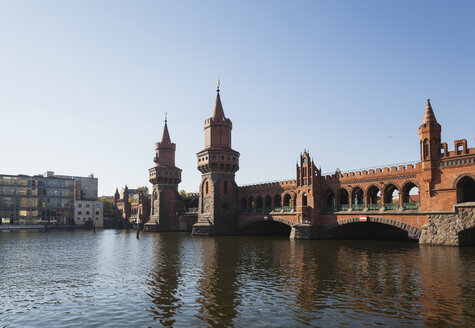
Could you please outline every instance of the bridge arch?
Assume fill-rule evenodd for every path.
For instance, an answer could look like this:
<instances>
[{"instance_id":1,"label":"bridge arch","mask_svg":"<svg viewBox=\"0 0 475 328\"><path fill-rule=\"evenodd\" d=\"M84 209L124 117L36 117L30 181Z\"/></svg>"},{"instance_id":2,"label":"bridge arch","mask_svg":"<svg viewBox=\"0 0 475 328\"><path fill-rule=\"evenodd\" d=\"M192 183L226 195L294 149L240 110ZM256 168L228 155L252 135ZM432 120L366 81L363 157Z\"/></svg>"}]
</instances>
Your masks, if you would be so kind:
<instances>
[{"instance_id":1,"label":"bridge arch","mask_svg":"<svg viewBox=\"0 0 475 328\"><path fill-rule=\"evenodd\" d=\"M325 211L329 212L333 212L335 210L336 204L336 199L334 191L331 189L327 189L327 191L323 194L325 195L323 199L324 201L323 207Z\"/></svg>"},{"instance_id":2,"label":"bridge arch","mask_svg":"<svg viewBox=\"0 0 475 328\"><path fill-rule=\"evenodd\" d=\"M327 238L331 237L331 234L328 234L333 230L353 224L362 224L360 225L369 224L378 224L382 226L388 226L396 228L403 231L407 232L408 237L412 239L419 239L422 229L412 225L405 223L401 221L379 217L368 217L366 222L361 222L359 217L352 217L336 221L323 227L321 231L322 231L323 236Z\"/></svg>"},{"instance_id":3,"label":"bridge arch","mask_svg":"<svg viewBox=\"0 0 475 328\"><path fill-rule=\"evenodd\" d=\"M279 217L266 218L264 217L259 217L254 219L250 220L239 226L240 234L249 235L276 235L289 236L291 231L292 226L296 224L287 219Z\"/></svg>"},{"instance_id":4,"label":"bridge arch","mask_svg":"<svg viewBox=\"0 0 475 328\"><path fill-rule=\"evenodd\" d=\"M362 210L364 206L364 201L365 193L362 187L358 185L353 188L351 192L352 205L354 209L357 209Z\"/></svg>"},{"instance_id":5,"label":"bridge arch","mask_svg":"<svg viewBox=\"0 0 475 328\"><path fill-rule=\"evenodd\" d=\"M280 210L282 207L282 199L280 194L278 194L274 196L274 210Z\"/></svg>"},{"instance_id":6,"label":"bridge arch","mask_svg":"<svg viewBox=\"0 0 475 328\"><path fill-rule=\"evenodd\" d=\"M241 212L247 212L248 202L248 201L247 197L243 196L242 198L241 196L240 209L241 207Z\"/></svg>"},{"instance_id":7,"label":"bridge arch","mask_svg":"<svg viewBox=\"0 0 475 328\"><path fill-rule=\"evenodd\" d=\"M367 206L369 210L377 210L380 208L381 204L381 194L382 194L381 190L377 185L373 184L372 184L367 188L366 192L366 196Z\"/></svg>"},{"instance_id":8,"label":"bridge arch","mask_svg":"<svg viewBox=\"0 0 475 328\"><path fill-rule=\"evenodd\" d=\"M385 208L391 210L399 208L400 188L396 183L393 182L391 182L386 185L383 190L384 204Z\"/></svg>"},{"instance_id":9,"label":"bridge arch","mask_svg":"<svg viewBox=\"0 0 475 328\"><path fill-rule=\"evenodd\" d=\"M272 199L270 195L266 195L264 199L264 211L267 212L271 211L273 208L272 203Z\"/></svg>"},{"instance_id":10,"label":"bridge arch","mask_svg":"<svg viewBox=\"0 0 475 328\"><path fill-rule=\"evenodd\" d=\"M469 173L466 173L459 176L454 182L454 189L456 190L457 198L457 203L468 202L475 202L475 176Z\"/></svg>"},{"instance_id":11,"label":"bridge arch","mask_svg":"<svg viewBox=\"0 0 475 328\"><path fill-rule=\"evenodd\" d=\"M250 196L248 199L248 203L247 210L250 212L254 212L255 210L255 201L253 196Z\"/></svg>"},{"instance_id":12,"label":"bridge arch","mask_svg":"<svg viewBox=\"0 0 475 328\"><path fill-rule=\"evenodd\" d=\"M343 187L342 187L338 190L337 195L337 200L338 210L348 210L349 204L349 193L347 189Z\"/></svg>"},{"instance_id":13,"label":"bridge arch","mask_svg":"<svg viewBox=\"0 0 475 328\"><path fill-rule=\"evenodd\" d=\"M459 242L459 246L471 246L475 245L475 221L471 220L471 222L467 224L467 222L464 227L464 228L455 229L458 236Z\"/></svg>"},{"instance_id":14,"label":"bridge arch","mask_svg":"<svg viewBox=\"0 0 475 328\"><path fill-rule=\"evenodd\" d=\"M402 202L404 209L416 209L419 207L420 201L420 191L419 184L416 182L412 180L407 180L401 187L401 191L399 196L402 197ZM413 192L417 192L416 194ZM415 197L410 197L413 196Z\"/></svg>"}]
</instances>

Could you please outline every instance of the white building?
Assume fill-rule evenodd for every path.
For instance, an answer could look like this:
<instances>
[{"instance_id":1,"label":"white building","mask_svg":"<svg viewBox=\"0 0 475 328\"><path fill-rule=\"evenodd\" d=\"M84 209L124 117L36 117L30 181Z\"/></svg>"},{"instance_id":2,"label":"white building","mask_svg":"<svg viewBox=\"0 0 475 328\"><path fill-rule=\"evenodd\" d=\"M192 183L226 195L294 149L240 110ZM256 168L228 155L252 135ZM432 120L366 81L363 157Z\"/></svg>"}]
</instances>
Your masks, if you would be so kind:
<instances>
[{"instance_id":1,"label":"white building","mask_svg":"<svg viewBox=\"0 0 475 328\"><path fill-rule=\"evenodd\" d=\"M93 223L96 227L103 228L103 204L101 200L75 200L74 205L74 224L79 225L90 224L92 227Z\"/></svg>"}]
</instances>

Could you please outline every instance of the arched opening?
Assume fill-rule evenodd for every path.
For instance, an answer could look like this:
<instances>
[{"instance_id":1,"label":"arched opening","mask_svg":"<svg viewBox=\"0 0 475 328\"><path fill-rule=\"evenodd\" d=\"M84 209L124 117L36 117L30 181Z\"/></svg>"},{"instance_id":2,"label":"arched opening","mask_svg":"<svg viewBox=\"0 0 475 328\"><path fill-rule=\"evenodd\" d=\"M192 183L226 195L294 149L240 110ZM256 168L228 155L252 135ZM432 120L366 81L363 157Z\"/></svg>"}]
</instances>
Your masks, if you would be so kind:
<instances>
[{"instance_id":1,"label":"arched opening","mask_svg":"<svg viewBox=\"0 0 475 328\"><path fill-rule=\"evenodd\" d=\"M347 190L343 188L339 190L339 210L341 211L345 211L349 209L349 194Z\"/></svg>"},{"instance_id":2,"label":"arched opening","mask_svg":"<svg viewBox=\"0 0 475 328\"><path fill-rule=\"evenodd\" d=\"M286 194L283 201L284 211L291 211L292 203L292 199L290 194Z\"/></svg>"},{"instance_id":3,"label":"arched opening","mask_svg":"<svg viewBox=\"0 0 475 328\"><path fill-rule=\"evenodd\" d=\"M419 189L415 183L411 182L408 182L403 188L403 208L407 210L416 210L420 207L420 202Z\"/></svg>"},{"instance_id":4,"label":"arched opening","mask_svg":"<svg viewBox=\"0 0 475 328\"><path fill-rule=\"evenodd\" d=\"M457 192L457 203L470 202L475 202L475 180L468 176L466 176L464 177L458 181L456 188Z\"/></svg>"},{"instance_id":5,"label":"arched opening","mask_svg":"<svg viewBox=\"0 0 475 328\"><path fill-rule=\"evenodd\" d=\"M352 209L355 210L363 210L364 206L364 194L363 190L359 187L357 187L353 189L352 194Z\"/></svg>"},{"instance_id":6,"label":"arched opening","mask_svg":"<svg viewBox=\"0 0 475 328\"><path fill-rule=\"evenodd\" d=\"M274 211L281 211L282 203L281 197L280 195L276 195L274 198Z\"/></svg>"},{"instance_id":7,"label":"arched opening","mask_svg":"<svg viewBox=\"0 0 475 328\"><path fill-rule=\"evenodd\" d=\"M209 192L209 185L207 180L205 183L205 194L208 194Z\"/></svg>"},{"instance_id":8,"label":"arched opening","mask_svg":"<svg viewBox=\"0 0 475 328\"><path fill-rule=\"evenodd\" d=\"M325 238L332 239L347 239L370 240L388 240L392 241L397 240L402 240L406 241L410 240L408 232L404 230L391 225L375 222L354 222L341 225L327 231L324 235Z\"/></svg>"},{"instance_id":9,"label":"arched opening","mask_svg":"<svg viewBox=\"0 0 475 328\"><path fill-rule=\"evenodd\" d=\"M395 185L391 184L390 184L385 188L384 199L384 205L386 210L395 210L399 208L399 191Z\"/></svg>"},{"instance_id":10,"label":"arched opening","mask_svg":"<svg viewBox=\"0 0 475 328\"><path fill-rule=\"evenodd\" d=\"M241 200L240 207L241 213L243 213L247 212L247 207L248 201L246 197L242 197Z\"/></svg>"},{"instance_id":11,"label":"arched opening","mask_svg":"<svg viewBox=\"0 0 475 328\"><path fill-rule=\"evenodd\" d=\"M367 204L368 210L379 210L381 206L381 193L380 189L376 186L372 186L368 189L367 194Z\"/></svg>"},{"instance_id":12,"label":"arched opening","mask_svg":"<svg viewBox=\"0 0 475 328\"><path fill-rule=\"evenodd\" d=\"M474 227L467 229L463 230L458 233L459 241L459 246L474 246L475 244L475 227Z\"/></svg>"},{"instance_id":13,"label":"arched opening","mask_svg":"<svg viewBox=\"0 0 475 328\"><path fill-rule=\"evenodd\" d=\"M250 235L273 236L279 236L288 237L290 236L291 228L289 225L282 223L278 221L268 220L262 220L246 225L241 231L241 235Z\"/></svg>"},{"instance_id":14,"label":"arched opening","mask_svg":"<svg viewBox=\"0 0 475 328\"><path fill-rule=\"evenodd\" d=\"M262 196L257 196L256 201L256 212L262 212L263 210L263 200Z\"/></svg>"},{"instance_id":15,"label":"arched opening","mask_svg":"<svg viewBox=\"0 0 475 328\"><path fill-rule=\"evenodd\" d=\"M327 194L325 198L325 205L324 207L326 212L333 212L335 209L335 196L334 192L330 190Z\"/></svg>"},{"instance_id":16,"label":"arched opening","mask_svg":"<svg viewBox=\"0 0 475 328\"><path fill-rule=\"evenodd\" d=\"M250 196L248 202L248 212L255 212L255 210L256 206L255 201L253 196Z\"/></svg>"},{"instance_id":17,"label":"arched opening","mask_svg":"<svg viewBox=\"0 0 475 328\"><path fill-rule=\"evenodd\" d=\"M265 212L269 212L272 211L272 199L268 194L265 198L264 203L264 208L265 206L264 210Z\"/></svg>"},{"instance_id":18,"label":"arched opening","mask_svg":"<svg viewBox=\"0 0 475 328\"><path fill-rule=\"evenodd\" d=\"M302 198L302 206L307 206L307 194L305 193L303 193Z\"/></svg>"},{"instance_id":19,"label":"arched opening","mask_svg":"<svg viewBox=\"0 0 475 328\"><path fill-rule=\"evenodd\" d=\"M223 189L225 195L229 194L228 193L228 181L226 180L224 180L224 189L223 187L224 191Z\"/></svg>"}]
</instances>

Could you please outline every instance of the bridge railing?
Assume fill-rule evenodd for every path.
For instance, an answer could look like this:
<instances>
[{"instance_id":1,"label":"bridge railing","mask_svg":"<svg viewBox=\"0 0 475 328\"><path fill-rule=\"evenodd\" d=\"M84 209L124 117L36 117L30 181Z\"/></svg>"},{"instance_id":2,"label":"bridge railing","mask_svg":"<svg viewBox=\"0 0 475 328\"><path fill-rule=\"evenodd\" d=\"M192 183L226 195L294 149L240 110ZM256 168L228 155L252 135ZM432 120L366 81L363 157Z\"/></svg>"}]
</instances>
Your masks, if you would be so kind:
<instances>
[{"instance_id":1,"label":"bridge railing","mask_svg":"<svg viewBox=\"0 0 475 328\"><path fill-rule=\"evenodd\" d=\"M193 207L195 208L182 209L177 211L178 216L179 215L186 214L194 214L198 213L198 207Z\"/></svg>"},{"instance_id":2,"label":"bridge railing","mask_svg":"<svg viewBox=\"0 0 475 328\"><path fill-rule=\"evenodd\" d=\"M403 203L403 209L408 210L415 210L419 209L420 205L418 202L415 202L411 203Z\"/></svg>"},{"instance_id":3,"label":"bridge railing","mask_svg":"<svg viewBox=\"0 0 475 328\"><path fill-rule=\"evenodd\" d=\"M339 206L339 210L342 211L347 211L349 208L349 204L342 204Z\"/></svg>"},{"instance_id":4,"label":"bridge railing","mask_svg":"<svg viewBox=\"0 0 475 328\"><path fill-rule=\"evenodd\" d=\"M368 205L368 210L379 210L381 208L381 204L368 204L367 207Z\"/></svg>"},{"instance_id":5,"label":"bridge railing","mask_svg":"<svg viewBox=\"0 0 475 328\"><path fill-rule=\"evenodd\" d=\"M399 208L399 204L392 203L388 203L384 205L385 209L388 210L395 210Z\"/></svg>"}]
</instances>

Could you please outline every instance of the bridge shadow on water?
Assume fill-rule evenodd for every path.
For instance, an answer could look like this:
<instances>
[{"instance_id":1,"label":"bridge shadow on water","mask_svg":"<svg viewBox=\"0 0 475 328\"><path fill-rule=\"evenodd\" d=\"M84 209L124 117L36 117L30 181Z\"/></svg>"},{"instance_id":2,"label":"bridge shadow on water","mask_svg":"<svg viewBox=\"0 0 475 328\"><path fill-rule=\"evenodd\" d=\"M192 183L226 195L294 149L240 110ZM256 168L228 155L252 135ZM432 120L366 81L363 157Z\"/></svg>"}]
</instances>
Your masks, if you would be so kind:
<instances>
[{"instance_id":1,"label":"bridge shadow on water","mask_svg":"<svg viewBox=\"0 0 475 328\"><path fill-rule=\"evenodd\" d=\"M340 239L363 240L377 240L400 241L416 241L418 240L410 237L407 231L393 226L375 222L357 222L338 226L327 231L322 238L326 239Z\"/></svg>"},{"instance_id":2,"label":"bridge shadow on water","mask_svg":"<svg viewBox=\"0 0 475 328\"><path fill-rule=\"evenodd\" d=\"M241 235L249 235L270 236L283 236L288 237L290 236L291 228L289 225L276 221L272 221L261 221L250 224L245 227L241 230Z\"/></svg>"}]
</instances>

